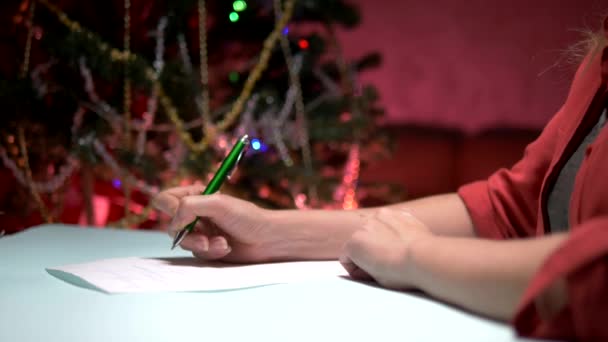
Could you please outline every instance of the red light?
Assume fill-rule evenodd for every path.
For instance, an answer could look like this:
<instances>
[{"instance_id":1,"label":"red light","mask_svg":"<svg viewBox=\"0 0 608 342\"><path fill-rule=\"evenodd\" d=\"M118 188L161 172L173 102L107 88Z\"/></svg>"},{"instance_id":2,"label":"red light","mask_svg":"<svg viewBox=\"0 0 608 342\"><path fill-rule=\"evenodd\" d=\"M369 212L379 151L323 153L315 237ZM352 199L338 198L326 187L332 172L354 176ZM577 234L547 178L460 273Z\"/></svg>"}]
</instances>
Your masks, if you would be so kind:
<instances>
[{"instance_id":1,"label":"red light","mask_svg":"<svg viewBox=\"0 0 608 342\"><path fill-rule=\"evenodd\" d=\"M298 46L302 49L307 49L309 46L309 42L305 39L300 39L298 43Z\"/></svg>"}]
</instances>

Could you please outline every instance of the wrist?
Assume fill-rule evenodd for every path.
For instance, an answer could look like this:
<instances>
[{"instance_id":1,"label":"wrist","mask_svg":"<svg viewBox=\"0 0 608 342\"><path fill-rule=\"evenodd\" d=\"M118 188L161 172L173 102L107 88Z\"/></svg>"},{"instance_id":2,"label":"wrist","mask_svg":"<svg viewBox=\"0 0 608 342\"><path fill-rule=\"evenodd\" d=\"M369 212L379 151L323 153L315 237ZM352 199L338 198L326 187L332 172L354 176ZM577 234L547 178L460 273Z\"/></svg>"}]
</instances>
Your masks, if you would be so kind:
<instances>
[{"instance_id":1,"label":"wrist","mask_svg":"<svg viewBox=\"0 0 608 342\"><path fill-rule=\"evenodd\" d=\"M288 260L293 258L289 258L289 242L292 238L289 236L291 233L289 228L285 226L282 220L281 210L264 209L261 214L262 216L262 222L264 222L264 234L268 237L261 247L266 259L273 261Z\"/></svg>"},{"instance_id":2,"label":"wrist","mask_svg":"<svg viewBox=\"0 0 608 342\"><path fill-rule=\"evenodd\" d=\"M268 239L264 247L266 255L271 261L286 260L310 259L314 258L311 254L310 250L316 245L318 245L310 235L308 227L303 226L296 221L294 215L299 214L292 210L265 210L264 215L264 220L267 224L265 229L268 235Z\"/></svg>"},{"instance_id":3,"label":"wrist","mask_svg":"<svg viewBox=\"0 0 608 342\"><path fill-rule=\"evenodd\" d=\"M420 290L425 290L425 281L426 275L425 265L427 264L425 261L429 252L432 253L436 250L438 243L441 239L441 237L431 234L420 238L412 242L408 251L408 273L409 283L414 287Z\"/></svg>"},{"instance_id":4,"label":"wrist","mask_svg":"<svg viewBox=\"0 0 608 342\"><path fill-rule=\"evenodd\" d=\"M268 246L268 256L274 260L323 260L338 259L344 244L354 231L361 226L364 221L362 216L354 212L314 210L268 210L265 214L269 232L273 237Z\"/></svg>"}]
</instances>

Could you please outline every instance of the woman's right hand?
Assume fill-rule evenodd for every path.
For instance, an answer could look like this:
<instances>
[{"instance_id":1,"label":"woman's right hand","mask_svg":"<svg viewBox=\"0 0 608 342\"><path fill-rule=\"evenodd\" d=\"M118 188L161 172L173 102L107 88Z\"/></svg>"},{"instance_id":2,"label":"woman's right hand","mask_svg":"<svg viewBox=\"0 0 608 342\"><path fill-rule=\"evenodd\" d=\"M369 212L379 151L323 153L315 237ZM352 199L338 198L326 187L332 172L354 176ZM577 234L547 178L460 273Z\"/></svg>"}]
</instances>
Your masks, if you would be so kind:
<instances>
[{"instance_id":1,"label":"woman's right hand","mask_svg":"<svg viewBox=\"0 0 608 342\"><path fill-rule=\"evenodd\" d=\"M180 230L197 217L201 217L195 229L187 235L180 245L183 249L191 251L195 257L207 260L220 260L245 263L269 261L277 257L277 253L283 239L277 234L278 230L270 217L270 211L258 207L252 203L223 194L201 195L205 187L201 185L190 186L173 188L162 192L156 196L153 203L160 210L173 217L168 227L168 233L172 238Z\"/></svg>"}]
</instances>

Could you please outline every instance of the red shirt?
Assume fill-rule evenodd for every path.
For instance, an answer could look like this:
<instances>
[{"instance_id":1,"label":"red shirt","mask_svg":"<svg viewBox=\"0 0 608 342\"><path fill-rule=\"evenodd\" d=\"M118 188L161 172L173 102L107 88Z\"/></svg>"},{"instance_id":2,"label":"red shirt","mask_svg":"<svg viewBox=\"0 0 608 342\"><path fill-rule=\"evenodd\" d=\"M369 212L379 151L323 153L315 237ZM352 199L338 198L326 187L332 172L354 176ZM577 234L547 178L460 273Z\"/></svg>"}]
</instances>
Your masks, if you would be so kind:
<instances>
[{"instance_id":1,"label":"red shirt","mask_svg":"<svg viewBox=\"0 0 608 342\"><path fill-rule=\"evenodd\" d=\"M566 241L544 261L543 265L533 278L524 294L513 322L520 335L545 338L569 338L579 340L608 340L608 127L605 127L585 152L585 157L577 174L569 208L570 233ZM596 124L608 101L608 47L586 57L576 73L566 102L545 128L537 140L527 147L522 159L510 169L501 169L486 180L466 185L459 189L459 193L470 213L477 233L481 237L495 239L507 239L540 236L548 234L547 197L562 167L592 126ZM568 303L550 315L544 315L543 300L558 284L564 285ZM608 39L608 19L606 19L604 30Z\"/></svg>"}]
</instances>

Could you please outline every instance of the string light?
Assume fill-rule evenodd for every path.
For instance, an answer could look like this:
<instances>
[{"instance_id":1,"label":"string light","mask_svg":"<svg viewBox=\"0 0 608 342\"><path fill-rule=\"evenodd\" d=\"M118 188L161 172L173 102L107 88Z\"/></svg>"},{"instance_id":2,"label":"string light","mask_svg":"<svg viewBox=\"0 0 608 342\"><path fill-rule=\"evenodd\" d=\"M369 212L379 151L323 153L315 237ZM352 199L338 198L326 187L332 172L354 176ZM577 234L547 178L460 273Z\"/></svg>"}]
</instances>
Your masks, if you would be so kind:
<instances>
[{"instance_id":1,"label":"string light","mask_svg":"<svg viewBox=\"0 0 608 342\"><path fill-rule=\"evenodd\" d=\"M124 94L123 98L124 128L124 143L127 148L131 148L131 126L130 128L131 119L132 91L130 74L129 63L124 63L124 85L123 90ZM131 7L131 0L124 0L124 36L123 40L125 53L130 54L131 28L131 17L130 13ZM125 200L124 213L124 217L128 217L130 213L129 210L131 199L131 190L128 183L123 187Z\"/></svg>"},{"instance_id":2,"label":"string light","mask_svg":"<svg viewBox=\"0 0 608 342\"><path fill-rule=\"evenodd\" d=\"M29 70L30 57L31 53L31 45L32 39L34 32L34 20L35 8L36 2L32 2L30 6L29 17L29 27L27 35L26 44L24 54L24 58L23 63L21 67L20 77L23 78L26 76ZM23 9L25 9L24 4L26 5L25 0L21 5Z\"/></svg>"},{"instance_id":3,"label":"string light","mask_svg":"<svg viewBox=\"0 0 608 342\"><path fill-rule=\"evenodd\" d=\"M281 34L282 29L286 26L292 15L296 0L287 0L285 4L284 12L280 19L276 22L273 30L263 43L264 48L259 55L257 63L249 74L239 95L233 104L229 112L225 114L224 118L217 124L217 128L220 132L230 127L239 116L245 103L250 96L255 85L268 65L274 46ZM171 100L164 91L163 87L158 84L159 88L159 98L161 105L177 131L179 137L193 153L200 153L206 150L210 141L210 137L206 136L199 142L195 142L192 137L187 131L187 125L181 119ZM72 20L62 11L56 6L52 4L47 0L38 0L39 3L43 5L53 13L61 23L67 27L70 31L79 33L83 32L88 33L79 23ZM99 43L99 49L110 49L113 61L119 61L124 63L138 60L137 56L131 53L109 48L106 43ZM155 71L150 68L146 68L145 76L153 83L159 83L155 78Z\"/></svg>"},{"instance_id":4,"label":"string light","mask_svg":"<svg viewBox=\"0 0 608 342\"><path fill-rule=\"evenodd\" d=\"M251 145L253 149L257 151L260 150L262 145L259 139L252 139Z\"/></svg>"},{"instance_id":5,"label":"string light","mask_svg":"<svg viewBox=\"0 0 608 342\"><path fill-rule=\"evenodd\" d=\"M352 117L351 113L347 112L344 112L340 114L340 121L344 123L349 122L352 118Z\"/></svg>"},{"instance_id":6,"label":"string light","mask_svg":"<svg viewBox=\"0 0 608 342\"><path fill-rule=\"evenodd\" d=\"M342 202L342 208L346 210L350 210L358 208L357 196L356 192L360 173L360 146L357 144L351 146L346 164L344 168L344 174L340 185L334 193L334 200Z\"/></svg>"},{"instance_id":7,"label":"string light","mask_svg":"<svg viewBox=\"0 0 608 342\"><path fill-rule=\"evenodd\" d=\"M270 195L270 188L267 186L262 186L258 191L258 196L262 198L268 198Z\"/></svg>"},{"instance_id":8,"label":"string light","mask_svg":"<svg viewBox=\"0 0 608 342\"><path fill-rule=\"evenodd\" d=\"M266 68L274 46L281 35L282 31L292 14L295 0L287 0L285 6L285 13L276 23L273 31L267 38L257 63L247 78L242 91L229 112L218 124L218 131L222 131L232 125L239 116L243 106L251 94L253 88ZM190 125L181 121L178 113L171 100L165 93L157 78L157 70L146 66L145 77L160 88L158 94L161 104L175 126L179 137L194 152L203 152L208 146L210 137L206 136L199 142L194 142L186 131ZM48 8L59 20L63 24L73 32L82 33L89 33L78 23L70 20L67 15L47 0L39 0L39 3ZM113 62L132 63L140 58L128 50L122 51L111 48L107 43L97 42L101 51L109 51ZM133 224L146 218L152 209L150 204L136 218L132 214L118 222L120 226ZM121 177L123 186L134 181L134 177L127 174L127 177ZM107 108L102 106L101 110L106 112ZM100 146L96 146L97 151ZM138 127L129 127L136 129Z\"/></svg>"},{"instance_id":9,"label":"string light","mask_svg":"<svg viewBox=\"0 0 608 342\"><path fill-rule=\"evenodd\" d=\"M43 31L40 27L36 27L34 33L34 38L37 40L41 40L43 36Z\"/></svg>"},{"instance_id":10,"label":"string light","mask_svg":"<svg viewBox=\"0 0 608 342\"><path fill-rule=\"evenodd\" d=\"M236 12L231 12L229 15L229 20L232 22L237 22L240 18L239 14Z\"/></svg>"},{"instance_id":11,"label":"string light","mask_svg":"<svg viewBox=\"0 0 608 342\"><path fill-rule=\"evenodd\" d=\"M312 158L306 113L299 74L296 68L296 63L291 51L287 37L284 35L280 37L281 49L288 68L290 83L295 89L295 100L296 118L297 136L301 150L302 159L306 173L310 175L313 174L313 167ZM312 202L317 202L318 198L317 189L315 184L308 185L308 199ZM274 0L275 19L282 17L281 0ZM304 40L306 47L299 46L303 49L308 48L308 41ZM288 9L285 6L285 11ZM299 58L302 58L300 54Z\"/></svg>"},{"instance_id":12,"label":"string light","mask_svg":"<svg viewBox=\"0 0 608 342\"><path fill-rule=\"evenodd\" d=\"M20 170L18 165L8 156L7 152L4 148L0 147L0 158L5 167L10 170L16 180L22 185L27 187L32 186L36 192L43 193L53 193L61 187L65 185L66 181L70 178L73 173L78 167L78 162L75 160L70 158L65 165L61 166L59 170L53 178L44 182L37 182L33 181L29 184L24 173ZM14 146L17 150L18 155L18 148ZM23 159L19 160L23 162Z\"/></svg>"},{"instance_id":13,"label":"string light","mask_svg":"<svg viewBox=\"0 0 608 342\"><path fill-rule=\"evenodd\" d=\"M29 163L27 146L24 135L24 131L21 125L18 129L18 136L20 151L23 157L23 165L27 184L32 196L38 207L42 216L46 223L52 223L53 219L48 210L39 193L35 188L31 170Z\"/></svg>"},{"instance_id":14,"label":"string light","mask_svg":"<svg viewBox=\"0 0 608 342\"><path fill-rule=\"evenodd\" d=\"M307 200L307 196L305 194L301 193L299 194L297 194L294 199L294 203L296 207L297 208L301 210L305 209L309 209L308 208L306 204Z\"/></svg>"},{"instance_id":15,"label":"string light","mask_svg":"<svg viewBox=\"0 0 608 342\"><path fill-rule=\"evenodd\" d=\"M241 0L238 0L233 2L233 7L234 11L239 12L243 11L247 8L247 4L245 1Z\"/></svg>"},{"instance_id":16,"label":"string light","mask_svg":"<svg viewBox=\"0 0 608 342\"><path fill-rule=\"evenodd\" d=\"M188 48L185 38L184 34L180 33L178 36L178 44L180 57L182 61L182 63L186 69L186 71L191 72L193 68L191 60L189 55Z\"/></svg>"},{"instance_id":17,"label":"string light","mask_svg":"<svg viewBox=\"0 0 608 342\"><path fill-rule=\"evenodd\" d=\"M353 189L348 189L346 194L344 203L345 207L352 208L357 206L355 192ZM126 61L131 60L137 58L129 52L121 54L118 59ZM302 49L306 49L310 47L309 41L305 39L301 39L298 43L298 46ZM252 141L252 147L256 150L260 149L265 146L262 142L256 139L258 144L254 141ZM350 175L344 178L347 183L351 183L355 179L354 175ZM306 204L307 196L303 194L298 198L302 204ZM289 29L285 27L282 31L278 31L286 35L289 33ZM239 76L238 72L232 72L238 76ZM236 13L238 17L238 13ZM178 131L179 134L179 128Z\"/></svg>"},{"instance_id":18,"label":"string light","mask_svg":"<svg viewBox=\"0 0 608 342\"><path fill-rule=\"evenodd\" d=\"M146 111L143 115L143 120L140 131L137 136L136 145L136 156L139 158L144 154L145 146L147 139L147 132L153 124L157 110L158 104L158 88L155 82L150 96L147 102L147 106ZM165 45L164 31L167 25L167 17L162 17L159 21L155 34L156 38L155 56L155 60L153 64L158 78L162 71L164 66L164 58L163 60Z\"/></svg>"},{"instance_id":19,"label":"string light","mask_svg":"<svg viewBox=\"0 0 608 342\"><path fill-rule=\"evenodd\" d=\"M125 143L128 148L130 145L130 130L131 106L132 102L131 93L131 81L130 76L129 63L125 63L124 68L123 104L123 112L125 116L124 121L126 135L125 136ZM130 30L131 24L130 7L131 7L130 0L124 0L124 35L123 40L125 53L130 54Z\"/></svg>"},{"instance_id":20,"label":"string light","mask_svg":"<svg viewBox=\"0 0 608 342\"><path fill-rule=\"evenodd\" d=\"M285 27L282 32L283 34L283 35L287 36L289 33L289 28L287 27Z\"/></svg>"},{"instance_id":21,"label":"string light","mask_svg":"<svg viewBox=\"0 0 608 342\"><path fill-rule=\"evenodd\" d=\"M202 90L200 101L200 112L203 123L202 130L204 136L211 138L214 134L215 129L211 123L210 114L210 107L209 78L208 61L206 21L207 14L206 13L206 9L205 0L198 0L198 14L199 51L200 73L201 90Z\"/></svg>"},{"instance_id":22,"label":"string light","mask_svg":"<svg viewBox=\"0 0 608 342\"><path fill-rule=\"evenodd\" d=\"M231 83L237 83L239 80L240 76L238 72L236 71L231 71L228 76L229 79Z\"/></svg>"},{"instance_id":23,"label":"string light","mask_svg":"<svg viewBox=\"0 0 608 342\"><path fill-rule=\"evenodd\" d=\"M305 39L301 39L298 41L298 45L300 48L301 49L305 50L309 48L309 42Z\"/></svg>"},{"instance_id":24,"label":"string light","mask_svg":"<svg viewBox=\"0 0 608 342\"><path fill-rule=\"evenodd\" d=\"M154 196L158 191L158 187L150 185L138 179L131 173L127 169L123 169L118 163L116 159L111 155L102 142L97 139L92 139L92 145L96 153L100 156L104 163L110 167L114 173L118 175L118 178L112 180L112 185L116 187L122 187L133 186L143 193L149 196Z\"/></svg>"}]
</instances>

